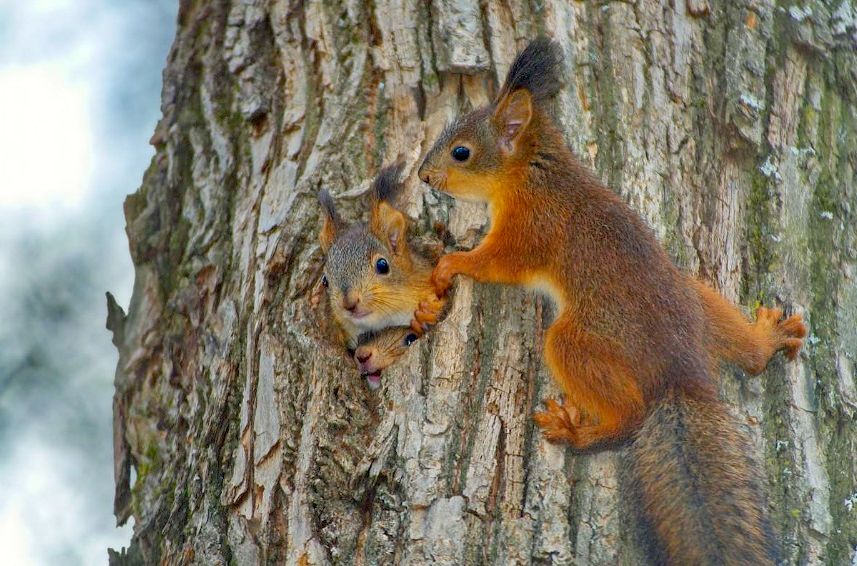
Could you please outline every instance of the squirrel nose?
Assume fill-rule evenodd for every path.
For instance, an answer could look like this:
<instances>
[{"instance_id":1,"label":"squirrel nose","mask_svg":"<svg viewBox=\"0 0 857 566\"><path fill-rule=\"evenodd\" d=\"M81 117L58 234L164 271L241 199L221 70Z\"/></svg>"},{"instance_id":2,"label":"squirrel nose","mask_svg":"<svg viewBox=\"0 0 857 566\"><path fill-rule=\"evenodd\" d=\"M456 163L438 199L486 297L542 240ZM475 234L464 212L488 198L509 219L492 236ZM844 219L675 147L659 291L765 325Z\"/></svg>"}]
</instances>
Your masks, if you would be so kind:
<instances>
[{"instance_id":1,"label":"squirrel nose","mask_svg":"<svg viewBox=\"0 0 857 566\"><path fill-rule=\"evenodd\" d=\"M418 170L418 177L424 182L430 184L431 176L428 169L430 169L426 165L425 160L420 166Z\"/></svg>"},{"instance_id":2,"label":"squirrel nose","mask_svg":"<svg viewBox=\"0 0 857 566\"><path fill-rule=\"evenodd\" d=\"M349 292L343 296L342 303L344 308L349 311L354 311L357 307L360 301L359 295L355 293Z\"/></svg>"},{"instance_id":3,"label":"squirrel nose","mask_svg":"<svg viewBox=\"0 0 857 566\"><path fill-rule=\"evenodd\" d=\"M357 359L360 363L364 363L369 360L372 356L372 352L370 351L358 350L355 355Z\"/></svg>"}]
</instances>

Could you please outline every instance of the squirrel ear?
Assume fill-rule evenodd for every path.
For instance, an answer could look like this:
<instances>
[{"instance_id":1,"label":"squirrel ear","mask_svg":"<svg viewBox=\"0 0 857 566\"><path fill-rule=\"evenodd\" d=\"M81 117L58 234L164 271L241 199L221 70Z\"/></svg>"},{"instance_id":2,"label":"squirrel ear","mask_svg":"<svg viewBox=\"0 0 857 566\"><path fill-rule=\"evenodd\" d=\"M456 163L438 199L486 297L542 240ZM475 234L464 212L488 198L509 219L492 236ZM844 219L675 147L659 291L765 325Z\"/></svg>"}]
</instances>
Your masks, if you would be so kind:
<instances>
[{"instance_id":1,"label":"squirrel ear","mask_svg":"<svg viewBox=\"0 0 857 566\"><path fill-rule=\"evenodd\" d=\"M391 250L398 255L405 247L405 241L406 221L404 215L398 210L383 201L376 201L373 205L370 220L370 231L387 242Z\"/></svg>"},{"instance_id":2,"label":"squirrel ear","mask_svg":"<svg viewBox=\"0 0 857 566\"><path fill-rule=\"evenodd\" d=\"M527 89L518 89L503 97L498 103L494 116L500 132L499 143L501 151L507 154L514 153L517 141L528 125L532 117L532 97Z\"/></svg>"},{"instance_id":3,"label":"squirrel ear","mask_svg":"<svg viewBox=\"0 0 857 566\"><path fill-rule=\"evenodd\" d=\"M343 222L336 211L334 205L332 197L327 190L323 189L317 195L322 206L323 214L323 224L319 234L319 241L323 252L326 254L336 239L337 232L342 228Z\"/></svg>"}]
</instances>

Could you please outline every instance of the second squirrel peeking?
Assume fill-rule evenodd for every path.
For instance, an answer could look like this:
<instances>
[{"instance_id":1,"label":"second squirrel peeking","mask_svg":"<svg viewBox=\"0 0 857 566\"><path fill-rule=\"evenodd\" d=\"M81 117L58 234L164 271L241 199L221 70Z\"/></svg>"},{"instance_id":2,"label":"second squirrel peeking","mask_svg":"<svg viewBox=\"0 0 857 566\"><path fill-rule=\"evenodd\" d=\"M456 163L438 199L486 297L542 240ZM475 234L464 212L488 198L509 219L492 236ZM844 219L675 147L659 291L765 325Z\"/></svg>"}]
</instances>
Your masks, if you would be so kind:
<instances>
[{"instance_id":1,"label":"second squirrel peeking","mask_svg":"<svg viewBox=\"0 0 857 566\"><path fill-rule=\"evenodd\" d=\"M323 222L319 237L320 245L326 256L325 269L321 282L327 292L325 313L334 320L338 341L348 349L371 390L381 386L381 372L405 352L418 337L407 325L419 303L428 301L436 313L442 312L446 299L436 299L429 279L442 243L430 238L408 240L407 219L393 204L402 189L400 178L403 166L399 163L382 169L375 178L370 195L369 223L346 224L337 211L329 193L323 190L318 194L323 211Z\"/></svg>"}]
</instances>

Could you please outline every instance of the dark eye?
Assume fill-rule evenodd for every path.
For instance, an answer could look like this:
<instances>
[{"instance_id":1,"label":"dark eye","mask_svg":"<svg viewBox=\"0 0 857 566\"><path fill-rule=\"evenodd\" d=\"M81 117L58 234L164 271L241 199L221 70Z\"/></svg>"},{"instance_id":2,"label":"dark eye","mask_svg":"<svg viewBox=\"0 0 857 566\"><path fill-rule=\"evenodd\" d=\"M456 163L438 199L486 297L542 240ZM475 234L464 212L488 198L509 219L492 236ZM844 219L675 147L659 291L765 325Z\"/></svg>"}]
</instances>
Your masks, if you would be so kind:
<instances>
[{"instance_id":1,"label":"dark eye","mask_svg":"<svg viewBox=\"0 0 857 566\"><path fill-rule=\"evenodd\" d=\"M404 343L406 346L410 346L412 344L416 341L418 337L413 333L409 333L404 339Z\"/></svg>"},{"instance_id":2,"label":"dark eye","mask_svg":"<svg viewBox=\"0 0 857 566\"><path fill-rule=\"evenodd\" d=\"M326 275L323 275L321 281L322 285L326 288L327 288L329 284L327 279Z\"/></svg>"},{"instance_id":3,"label":"dark eye","mask_svg":"<svg viewBox=\"0 0 857 566\"><path fill-rule=\"evenodd\" d=\"M463 146L456 146L452 151L452 156L456 161L463 162L469 158L470 154L470 150Z\"/></svg>"},{"instance_id":4,"label":"dark eye","mask_svg":"<svg viewBox=\"0 0 857 566\"><path fill-rule=\"evenodd\" d=\"M378 274L384 275L389 273L390 269L388 261L384 258L379 258L376 262L375 267Z\"/></svg>"}]
</instances>

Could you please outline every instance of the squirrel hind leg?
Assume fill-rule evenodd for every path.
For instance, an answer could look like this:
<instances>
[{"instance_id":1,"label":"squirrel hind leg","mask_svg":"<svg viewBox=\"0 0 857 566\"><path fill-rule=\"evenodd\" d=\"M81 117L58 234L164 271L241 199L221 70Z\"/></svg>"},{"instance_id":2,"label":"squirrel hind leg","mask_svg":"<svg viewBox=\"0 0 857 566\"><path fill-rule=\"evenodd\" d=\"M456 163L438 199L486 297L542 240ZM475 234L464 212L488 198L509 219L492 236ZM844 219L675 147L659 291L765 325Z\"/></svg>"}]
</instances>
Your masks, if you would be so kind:
<instances>
[{"instance_id":1,"label":"squirrel hind leg","mask_svg":"<svg viewBox=\"0 0 857 566\"><path fill-rule=\"evenodd\" d=\"M584 450L594 446L617 441L625 438L643 418L646 409L636 377L613 343L608 340L582 332L576 327L570 317L560 316L548 331L545 343L545 359L555 380L563 388L569 406L562 406L554 400L546 401L546 410L533 416L548 440L569 442L575 449Z\"/></svg>"},{"instance_id":2,"label":"squirrel hind leg","mask_svg":"<svg viewBox=\"0 0 857 566\"><path fill-rule=\"evenodd\" d=\"M591 424L580 421L579 412L574 408L561 405L555 400L551 399L546 402L546 410L534 414L533 419L540 428L545 438L551 442L567 442L573 449L581 451L616 443L626 438L634 428L634 423L639 419L627 418L623 414L611 411L602 411L599 416L599 423Z\"/></svg>"}]
</instances>

